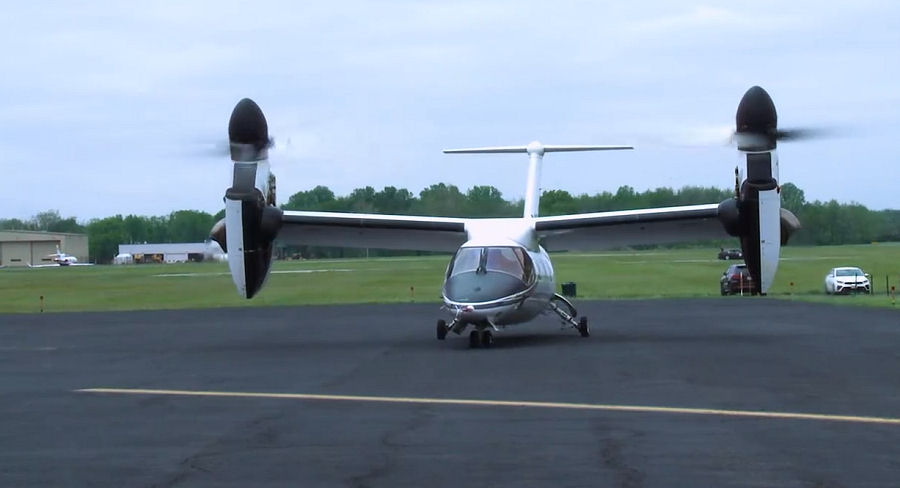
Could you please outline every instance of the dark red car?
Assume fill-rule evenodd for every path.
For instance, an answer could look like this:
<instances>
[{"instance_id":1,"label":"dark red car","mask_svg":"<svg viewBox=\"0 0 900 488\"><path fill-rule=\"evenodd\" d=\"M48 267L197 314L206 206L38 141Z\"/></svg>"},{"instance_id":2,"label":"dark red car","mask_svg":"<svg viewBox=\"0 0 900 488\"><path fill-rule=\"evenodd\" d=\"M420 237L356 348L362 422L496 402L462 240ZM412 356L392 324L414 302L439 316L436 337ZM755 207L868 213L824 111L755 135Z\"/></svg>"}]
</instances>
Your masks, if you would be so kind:
<instances>
[{"instance_id":1,"label":"dark red car","mask_svg":"<svg viewBox=\"0 0 900 488\"><path fill-rule=\"evenodd\" d=\"M752 290L752 279L745 264L735 264L728 267L720 279L720 290L722 295L742 293L750 293Z\"/></svg>"}]
</instances>

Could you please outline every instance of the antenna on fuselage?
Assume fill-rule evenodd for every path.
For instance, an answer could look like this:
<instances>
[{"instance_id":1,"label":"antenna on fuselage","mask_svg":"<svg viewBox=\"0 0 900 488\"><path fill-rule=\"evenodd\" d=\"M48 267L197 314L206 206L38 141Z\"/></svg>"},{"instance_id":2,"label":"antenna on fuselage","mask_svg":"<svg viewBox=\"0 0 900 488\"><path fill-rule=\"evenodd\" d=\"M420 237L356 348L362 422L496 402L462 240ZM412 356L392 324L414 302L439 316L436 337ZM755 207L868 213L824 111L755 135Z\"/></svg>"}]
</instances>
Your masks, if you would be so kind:
<instances>
[{"instance_id":1,"label":"antenna on fuselage","mask_svg":"<svg viewBox=\"0 0 900 488\"><path fill-rule=\"evenodd\" d=\"M631 150L633 146L613 145L544 145L537 141L533 141L526 146L505 146L474 148L452 149L442 150L446 154L479 154L527 153L529 157L529 167L525 198L524 218L534 218L538 216L539 200L539 184L542 158L545 153L552 152L596 151L619 150Z\"/></svg>"}]
</instances>

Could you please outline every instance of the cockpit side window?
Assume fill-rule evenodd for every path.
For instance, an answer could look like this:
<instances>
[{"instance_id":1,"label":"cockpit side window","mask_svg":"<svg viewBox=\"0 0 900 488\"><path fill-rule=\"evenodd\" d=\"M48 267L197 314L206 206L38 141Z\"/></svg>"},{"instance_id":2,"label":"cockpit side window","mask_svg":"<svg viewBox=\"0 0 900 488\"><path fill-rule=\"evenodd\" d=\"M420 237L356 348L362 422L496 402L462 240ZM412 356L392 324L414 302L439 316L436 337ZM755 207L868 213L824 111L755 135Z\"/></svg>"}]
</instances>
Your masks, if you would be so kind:
<instances>
[{"instance_id":1,"label":"cockpit side window","mask_svg":"<svg viewBox=\"0 0 900 488\"><path fill-rule=\"evenodd\" d=\"M534 271L534 264L531 258L524 249L518 248L513 248L517 258L521 264L523 272L522 276L524 281L529 282L533 279Z\"/></svg>"}]
</instances>

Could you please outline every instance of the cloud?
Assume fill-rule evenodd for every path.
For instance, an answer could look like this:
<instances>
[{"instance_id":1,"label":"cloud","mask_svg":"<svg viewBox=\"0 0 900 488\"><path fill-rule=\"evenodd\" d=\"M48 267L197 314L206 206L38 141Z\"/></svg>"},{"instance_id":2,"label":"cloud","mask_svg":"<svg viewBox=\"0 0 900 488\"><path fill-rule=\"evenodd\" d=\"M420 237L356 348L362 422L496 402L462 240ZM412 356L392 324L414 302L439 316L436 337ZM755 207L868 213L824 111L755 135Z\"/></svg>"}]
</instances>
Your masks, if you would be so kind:
<instances>
[{"instance_id":1,"label":"cloud","mask_svg":"<svg viewBox=\"0 0 900 488\"><path fill-rule=\"evenodd\" d=\"M781 169L809 194L829 194L845 158L855 158L861 165L847 181L878 173L883 181L895 176L889 137L900 126L896 82L900 67L894 46L900 45L900 6L866 1L825 7L814 2L622 2L604 5L587 2L353 2L298 4L276 1L219 1L36 5L28 3L6 6L10 21L0 33L7 75L0 82L0 164L20 181L39 174L67 174L68 184L42 180L26 189L7 183L3 210L25 218L49 207L84 218L120 212L164 214L179 207L218 210L229 173L229 161L190 154L202 141L224 138L229 114L236 100L249 95L262 106L275 137L291 137L292 146L274 161L282 197L321 183L342 194L361 186L405 186L414 191L441 180L462 186L493 184L508 197L522 195L524 164L516 159L448 158L439 149L455 145L522 144L537 138L548 143L641 142L732 123L737 100L750 85L761 84L773 95L784 124L835 123L879 131L884 136L845 140L824 153L801 147L788 149ZM631 154L548 159L544 183L578 193L614 189L619 185L730 184L731 152L641 145ZM865 192L864 203L887 207L894 197L886 190ZM809 169L822 166L834 170L823 174Z\"/></svg>"}]
</instances>

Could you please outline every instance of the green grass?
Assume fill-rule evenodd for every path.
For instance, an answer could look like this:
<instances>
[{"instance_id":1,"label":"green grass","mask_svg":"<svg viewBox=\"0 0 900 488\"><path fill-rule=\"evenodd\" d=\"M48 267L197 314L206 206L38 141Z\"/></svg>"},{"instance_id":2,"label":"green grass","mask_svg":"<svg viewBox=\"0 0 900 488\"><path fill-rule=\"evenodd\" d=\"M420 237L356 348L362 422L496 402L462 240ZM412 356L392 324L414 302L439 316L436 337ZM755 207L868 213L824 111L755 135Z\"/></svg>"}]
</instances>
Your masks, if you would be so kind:
<instances>
[{"instance_id":1,"label":"green grass","mask_svg":"<svg viewBox=\"0 0 900 488\"><path fill-rule=\"evenodd\" d=\"M0 313L33 313L41 310L40 296L44 296L44 311L126 310L348 303L439 302L441 283L449 256L277 262L264 290L253 301L237 297L225 264L217 263L24 269L10 268L0 270ZM673 250L633 251L553 255L558 282L577 282L579 298L629 299L634 298L719 296L718 279L729 263L715 259L716 249L679 249ZM867 306L892 307L891 301L884 293L885 276L889 274L891 283L900 288L900 244L876 244L855 246L785 247L775 284L768 295L780 298ZM876 294L871 296L824 296L822 279L829 268L842 265L857 265L873 275Z\"/></svg>"}]
</instances>

